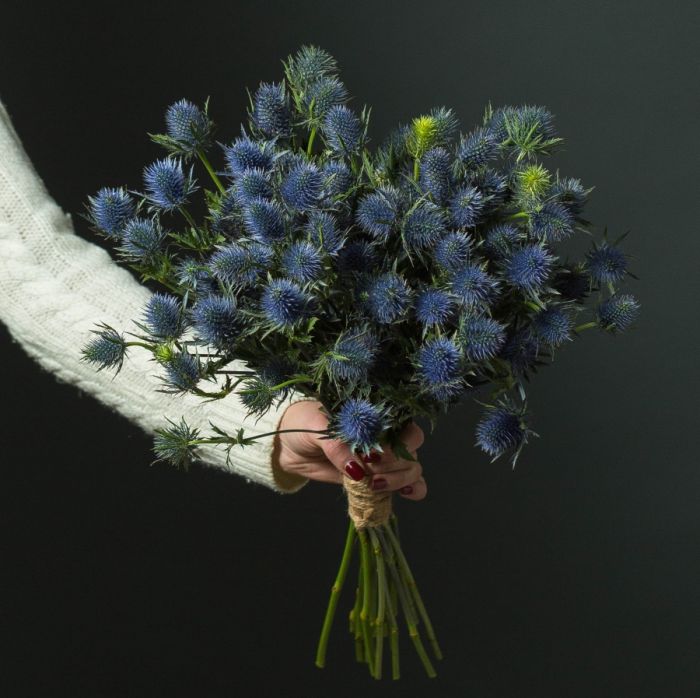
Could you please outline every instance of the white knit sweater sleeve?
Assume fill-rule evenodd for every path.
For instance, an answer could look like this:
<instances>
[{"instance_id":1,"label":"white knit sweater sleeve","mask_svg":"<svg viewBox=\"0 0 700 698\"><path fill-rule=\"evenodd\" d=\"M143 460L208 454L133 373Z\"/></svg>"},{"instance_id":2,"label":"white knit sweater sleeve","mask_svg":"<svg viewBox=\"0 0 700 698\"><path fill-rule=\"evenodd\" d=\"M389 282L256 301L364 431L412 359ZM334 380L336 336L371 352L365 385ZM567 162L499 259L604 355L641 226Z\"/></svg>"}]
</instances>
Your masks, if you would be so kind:
<instances>
[{"instance_id":1,"label":"white knit sweater sleeve","mask_svg":"<svg viewBox=\"0 0 700 698\"><path fill-rule=\"evenodd\" d=\"M235 392L220 401L206 402L190 394L176 397L156 391L162 385L157 376L158 368L147 351L132 348L116 378L109 370L99 371L82 361L80 352L98 322L104 322L119 330L136 330L132 320L139 318L150 294L127 270L117 265L105 250L75 235L71 220L51 198L34 169L12 125L4 106L0 102L0 319L31 357L61 380L75 385L126 417L151 434L159 427L167 426L166 417L177 422L182 416L189 425L210 434L209 420L231 434L243 426L247 436L276 430L283 412L291 403L305 398L295 391L279 406L257 420L249 417ZM223 446L200 446L199 455L202 463L232 472L279 492L296 492L308 479L281 471L273 452L273 437L264 437L245 447L233 446L228 464Z\"/></svg>"}]
</instances>

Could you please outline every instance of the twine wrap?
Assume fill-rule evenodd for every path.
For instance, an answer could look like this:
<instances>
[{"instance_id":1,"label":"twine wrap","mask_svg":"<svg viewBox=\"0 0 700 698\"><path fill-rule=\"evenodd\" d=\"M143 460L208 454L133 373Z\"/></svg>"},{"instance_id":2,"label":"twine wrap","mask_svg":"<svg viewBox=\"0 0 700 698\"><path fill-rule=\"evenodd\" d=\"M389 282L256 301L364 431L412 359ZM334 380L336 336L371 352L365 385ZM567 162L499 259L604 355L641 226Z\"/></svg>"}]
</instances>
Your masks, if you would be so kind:
<instances>
[{"instance_id":1,"label":"twine wrap","mask_svg":"<svg viewBox=\"0 0 700 698\"><path fill-rule=\"evenodd\" d=\"M392 511L392 495L391 491L379 492L370 489L371 478L366 477L359 481L354 481L346 476L343 480L343 485L347 495L348 503L348 514L357 529L380 526L388 521Z\"/></svg>"}]
</instances>

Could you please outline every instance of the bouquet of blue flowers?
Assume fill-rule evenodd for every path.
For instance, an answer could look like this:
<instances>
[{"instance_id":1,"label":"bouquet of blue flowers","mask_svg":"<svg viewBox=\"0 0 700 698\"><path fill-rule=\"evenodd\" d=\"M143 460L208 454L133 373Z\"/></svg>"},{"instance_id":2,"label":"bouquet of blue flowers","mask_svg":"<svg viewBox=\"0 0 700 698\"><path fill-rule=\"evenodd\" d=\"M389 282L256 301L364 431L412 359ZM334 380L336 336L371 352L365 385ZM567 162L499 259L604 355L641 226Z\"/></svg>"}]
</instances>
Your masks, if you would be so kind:
<instances>
[{"instance_id":1,"label":"bouquet of blue flowers","mask_svg":"<svg viewBox=\"0 0 700 698\"><path fill-rule=\"evenodd\" d=\"M416 416L433 421L468 393L487 391L483 415L476 427L476 444L494 459L508 453L514 466L532 431L527 421L526 385L537 368L553 360L555 349L592 327L614 334L628 328L638 316L639 302L617 287L630 272L619 242L603 235L580 261L561 259L555 248L577 232L592 234L582 212L591 189L551 171L541 161L561 144L551 112L540 106L487 107L482 124L463 135L452 110L441 106L396 128L374 152L368 148L369 109L353 110L333 56L316 46L304 46L285 61L282 81L261 84L250 98L247 127L222 149L222 166L214 167L209 158L215 128L207 109L183 99L166 109L166 134L150 134L168 153L143 170L144 192L108 186L89 198L86 216L97 231L114 242L119 258L164 290L152 294L134 335L101 324L82 354L99 368L120 368L130 347L148 350L162 370L163 390L221 400L236 389L251 415L261 415L296 390L321 402L330 424L320 437L340 439L361 455L389 446L399 456L414 460L397 435ZM399 623L400 617L429 676L436 674L423 639L437 659L442 653L401 545L390 495L346 478L349 524L342 559L322 627L315 664L324 666L329 632L354 549L360 557L355 599L349 618L357 656L375 678L381 678L385 637L390 650L392 677L399 678ZM220 444L229 450L270 434L228 433L218 424L207 435L181 421L159 431L154 445L157 457L186 468L201 444ZM193 215L194 194L204 196L200 221ZM198 184L193 168L199 162L210 186Z\"/></svg>"}]
</instances>

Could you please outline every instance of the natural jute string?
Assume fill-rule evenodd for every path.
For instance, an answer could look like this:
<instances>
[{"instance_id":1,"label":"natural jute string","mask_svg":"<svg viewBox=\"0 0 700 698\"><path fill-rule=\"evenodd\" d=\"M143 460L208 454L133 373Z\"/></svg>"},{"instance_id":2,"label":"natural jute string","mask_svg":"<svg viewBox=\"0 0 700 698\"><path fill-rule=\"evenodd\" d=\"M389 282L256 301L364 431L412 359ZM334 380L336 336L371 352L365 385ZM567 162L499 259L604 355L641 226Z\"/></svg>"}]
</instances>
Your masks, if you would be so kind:
<instances>
[{"instance_id":1,"label":"natural jute string","mask_svg":"<svg viewBox=\"0 0 700 698\"><path fill-rule=\"evenodd\" d=\"M392 495L391 491L377 492L370 488L371 478L366 477L359 481L354 481L347 477L343 477L343 484L348 500L348 514L354 523L357 529L379 526L387 522L392 512Z\"/></svg>"}]
</instances>

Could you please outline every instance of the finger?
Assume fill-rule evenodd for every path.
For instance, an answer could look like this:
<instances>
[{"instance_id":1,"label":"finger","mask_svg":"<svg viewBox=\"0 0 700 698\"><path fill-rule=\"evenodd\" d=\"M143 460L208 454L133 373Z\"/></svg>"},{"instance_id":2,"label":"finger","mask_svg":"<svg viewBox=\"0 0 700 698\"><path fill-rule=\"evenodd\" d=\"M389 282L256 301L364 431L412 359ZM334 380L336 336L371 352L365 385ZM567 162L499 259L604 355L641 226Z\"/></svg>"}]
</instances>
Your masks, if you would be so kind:
<instances>
[{"instance_id":1,"label":"finger","mask_svg":"<svg viewBox=\"0 0 700 698\"><path fill-rule=\"evenodd\" d=\"M409 463L408 467L396 470L373 474L370 486L374 491L394 491L417 481L422 475L422 467L419 462L403 461L401 463Z\"/></svg>"},{"instance_id":2,"label":"finger","mask_svg":"<svg viewBox=\"0 0 700 698\"><path fill-rule=\"evenodd\" d=\"M358 455L354 453L347 444L337 439L326 439L324 440L319 440L319 444L329 462L335 467L341 476L347 476L356 481L362 480L368 472L369 468Z\"/></svg>"},{"instance_id":3,"label":"finger","mask_svg":"<svg viewBox=\"0 0 700 698\"><path fill-rule=\"evenodd\" d=\"M395 454L389 446L385 446L382 452L374 450L368 455L360 454L363 463L367 465L374 472L383 472L401 467L406 467L406 462ZM399 436L409 452L415 457L415 451L424 443L424 431L414 422L410 422L402 431Z\"/></svg>"},{"instance_id":4,"label":"finger","mask_svg":"<svg viewBox=\"0 0 700 698\"><path fill-rule=\"evenodd\" d=\"M427 494L427 485L424 478L422 477L416 481L400 489L398 492L403 498L415 501L423 500Z\"/></svg>"},{"instance_id":5,"label":"finger","mask_svg":"<svg viewBox=\"0 0 700 698\"><path fill-rule=\"evenodd\" d=\"M329 461L325 463L304 463L294 468L293 472L318 482L337 484L341 484L343 476Z\"/></svg>"}]
</instances>

